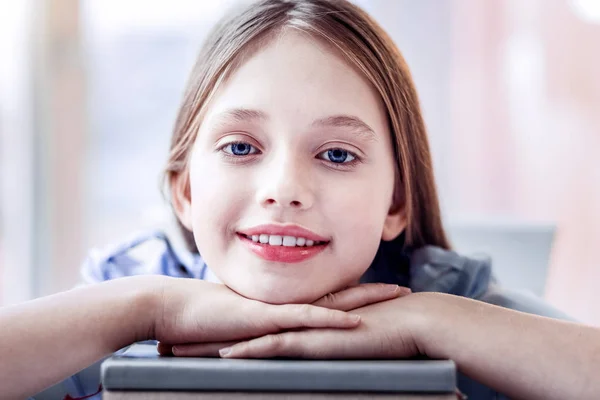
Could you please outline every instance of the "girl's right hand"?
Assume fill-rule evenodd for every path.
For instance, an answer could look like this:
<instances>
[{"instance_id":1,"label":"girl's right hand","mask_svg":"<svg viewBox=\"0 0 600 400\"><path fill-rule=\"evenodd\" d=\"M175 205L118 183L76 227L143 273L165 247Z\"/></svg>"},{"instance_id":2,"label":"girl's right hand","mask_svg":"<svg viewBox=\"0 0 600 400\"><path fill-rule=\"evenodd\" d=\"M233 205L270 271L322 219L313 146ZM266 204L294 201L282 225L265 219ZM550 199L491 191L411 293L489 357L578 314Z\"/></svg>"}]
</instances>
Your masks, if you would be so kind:
<instances>
[{"instance_id":1,"label":"girl's right hand","mask_svg":"<svg viewBox=\"0 0 600 400\"><path fill-rule=\"evenodd\" d=\"M159 350L162 354L170 354L173 345L211 343L220 348L224 345L283 331L305 328L332 328L343 329L354 328L360 324L360 316L345 312L366 305L388 300L410 293L409 289L399 287L395 285L373 284L364 284L346 289L334 294L327 295L312 304L294 304L274 305L248 299L236 293L224 285L190 279L176 278L168 278L163 281L159 304L156 310L153 328L150 333L151 337L160 341Z\"/></svg>"}]
</instances>

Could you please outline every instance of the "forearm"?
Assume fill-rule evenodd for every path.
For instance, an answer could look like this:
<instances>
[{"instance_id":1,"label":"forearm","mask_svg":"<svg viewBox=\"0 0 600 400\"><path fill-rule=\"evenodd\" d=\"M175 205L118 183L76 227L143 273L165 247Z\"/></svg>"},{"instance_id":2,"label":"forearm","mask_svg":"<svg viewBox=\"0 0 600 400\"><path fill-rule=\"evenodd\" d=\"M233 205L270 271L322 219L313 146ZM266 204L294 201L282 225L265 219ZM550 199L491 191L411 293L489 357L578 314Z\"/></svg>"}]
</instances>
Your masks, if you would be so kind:
<instances>
[{"instance_id":1,"label":"forearm","mask_svg":"<svg viewBox=\"0 0 600 400\"><path fill-rule=\"evenodd\" d=\"M152 327L151 314L154 301L160 290L160 277L135 277L121 279L72 290L21 304L0 309L0 384L2 395L8 398L22 398L35 393L75 373L103 357L135 341L145 339Z\"/></svg>"},{"instance_id":2,"label":"forearm","mask_svg":"<svg viewBox=\"0 0 600 400\"><path fill-rule=\"evenodd\" d=\"M541 399L600 398L600 329L526 314L459 297L435 294L437 302L444 302L444 311L435 316L436 322L428 323L430 329L423 334L427 342L424 346L428 355L436 357L453 359L465 374L514 398Z\"/></svg>"}]
</instances>

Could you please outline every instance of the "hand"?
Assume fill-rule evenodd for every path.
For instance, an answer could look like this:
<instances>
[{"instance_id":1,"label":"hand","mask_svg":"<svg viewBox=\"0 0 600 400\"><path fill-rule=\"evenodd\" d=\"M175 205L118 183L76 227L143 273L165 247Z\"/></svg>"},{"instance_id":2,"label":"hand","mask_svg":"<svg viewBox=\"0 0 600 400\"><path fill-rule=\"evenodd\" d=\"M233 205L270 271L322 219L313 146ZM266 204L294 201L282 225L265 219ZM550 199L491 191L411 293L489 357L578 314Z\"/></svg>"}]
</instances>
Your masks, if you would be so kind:
<instances>
[{"instance_id":1,"label":"hand","mask_svg":"<svg viewBox=\"0 0 600 400\"><path fill-rule=\"evenodd\" d=\"M325 328L309 329L266 335L262 337L238 343L231 347L220 350L220 356L228 358L266 358L282 356L286 357L335 359L336 358L405 358L425 354L426 350L423 346L424 318L420 317L426 312L422 298L427 295L420 293L386 301L353 310L352 312L361 316L361 324L354 329L344 330L337 330Z\"/></svg>"},{"instance_id":2,"label":"hand","mask_svg":"<svg viewBox=\"0 0 600 400\"><path fill-rule=\"evenodd\" d=\"M386 302L397 297L406 295L410 293L410 289L395 285L373 284L364 284L346 289L336 293L327 295L313 303L313 306L326 307L330 309L346 310L350 310L372 304ZM221 340L217 342L208 343L178 344L172 347L171 352L177 356L219 356L219 350L225 347L233 346L240 341L238 340L225 341ZM312 335L311 331L298 331L297 333L304 332L308 335ZM265 338L275 338L276 341L279 336L270 335ZM324 330L318 330L323 335L326 331ZM330 329L331 333L339 329ZM362 327L358 326L354 331ZM291 334L296 332L287 332ZM287 333L281 333L283 336Z\"/></svg>"},{"instance_id":3,"label":"hand","mask_svg":"<svg viewBox=\"0 0 600 400\"><path fill-rule=\"evenodd\" d=\"M371 285L365 288L356 288L352 291L326 296L314 305L301 304L273 305L245 298L223 285L195 280L170 278L163 285L160 311L156 317L151 336L160 341L159 350L162 354L170 354L172 344L195 343L212 343L218 342L233 343L238 341L292 329L307 328L317 328L344 329L356 327L360 322L360 317L342 311L363 303L357 300L357 294L363 293L363 297L372 301L396 297L402 293L401 289L389 290L389 286L399 288L394 285ZM338 307L324 307L334 304Z\"/></svg>"}]
</instances>

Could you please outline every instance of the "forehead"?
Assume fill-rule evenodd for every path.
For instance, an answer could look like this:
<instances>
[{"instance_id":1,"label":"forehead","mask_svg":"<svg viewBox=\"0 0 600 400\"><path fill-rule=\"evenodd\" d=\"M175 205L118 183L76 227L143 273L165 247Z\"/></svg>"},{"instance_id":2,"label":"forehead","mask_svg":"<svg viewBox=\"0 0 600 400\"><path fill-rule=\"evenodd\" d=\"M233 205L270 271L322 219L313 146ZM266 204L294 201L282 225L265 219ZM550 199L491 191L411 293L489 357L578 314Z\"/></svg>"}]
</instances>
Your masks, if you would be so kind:
<instances>
[{"instance_id":1,"label":"forehead","mask_svg":"<svg viewBox=\"0 0 600 400\"><path fill-rule=\"evenodd\" d=\"M346 115L355 116L364 121L377 132L387 132L387 121L386 114L379 95L367 79L336 52L320 41L305 33L290 29L285 31L245 58L231 75L222 84L208 106L204 117L208 120L231 109L244 109L261 110L273 118L282 118L305 124L333 115Z\"/></svg>"}]
</instances>

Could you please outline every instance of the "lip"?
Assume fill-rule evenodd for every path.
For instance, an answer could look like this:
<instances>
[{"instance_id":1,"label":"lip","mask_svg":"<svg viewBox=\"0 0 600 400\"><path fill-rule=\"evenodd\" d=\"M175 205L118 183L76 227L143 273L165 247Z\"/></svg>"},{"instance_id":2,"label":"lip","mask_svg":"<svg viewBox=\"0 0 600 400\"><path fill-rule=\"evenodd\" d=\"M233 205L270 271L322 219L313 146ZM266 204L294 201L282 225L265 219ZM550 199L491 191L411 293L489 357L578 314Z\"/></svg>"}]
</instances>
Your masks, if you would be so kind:
<instances>
[{"instance_id":1,"label":"lip","mask_svg":"<svg viewBox=\"0 0 600 400\"><path fill-rule=\"evenodd\" d=\"M254 254L267 261L283 263L298 263L310 259L323 251L329 244L328 242L322 244L310 246L293 247L281 246L273 246L266 244L259 243L253 241L242 234L238 232L237 236L240 241Z\"/></svg>"},{"instance_id":2,"label":"lip","mask_svg":"<svg viewBox=\"0 0 600 400\"><path fill-rule=\"evenodd\" d=\"M275 224L264 224L266 225L261 225L250 228L240 230L237 232L248 236L264 234L271 235L302 237L308 240L311 240L315 242L329 242L330 240L311 231L301 226L294 224L287 224L283 225Z\"/></svg>"}]
</instances>

